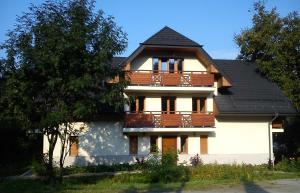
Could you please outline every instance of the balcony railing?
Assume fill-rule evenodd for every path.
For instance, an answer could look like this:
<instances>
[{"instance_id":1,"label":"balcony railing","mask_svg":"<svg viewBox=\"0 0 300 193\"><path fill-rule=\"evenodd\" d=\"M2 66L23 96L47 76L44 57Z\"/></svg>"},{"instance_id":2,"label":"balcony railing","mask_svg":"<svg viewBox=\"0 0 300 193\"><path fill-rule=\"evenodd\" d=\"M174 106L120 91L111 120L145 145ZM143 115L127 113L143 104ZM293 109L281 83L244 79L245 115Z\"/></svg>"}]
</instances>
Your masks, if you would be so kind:
<instances>
[{"instance_id":1,"label":"balcony railing","mask_svg":"<svg viewBox=\"0 0 300 193\"><path fill-rule=\"evenodd\" d=\"M142 112L126 112L125 119L125 128L129 128L152 127L212 127L215 125L213 113L205 113L181 112L178 111L174 112L152 111L146 111Z\"/></svg>"},{"instance_id":2,"label":"balcony railing","mask_svg":"<svg viewBox=\"0 0 300 193\"><path fill-rule=\"evenodd\" d=\"M142 85L165 86L201 86L205 86L209 87L213 86L214 82L214 78L213 74L211 74L205 71L188 71L180 72L160 71L157 72L153 71L139 70L137 71L127 71L126 76L127 80L130 81L131 86L132 85Z\"/></svg>"}]
</instances>

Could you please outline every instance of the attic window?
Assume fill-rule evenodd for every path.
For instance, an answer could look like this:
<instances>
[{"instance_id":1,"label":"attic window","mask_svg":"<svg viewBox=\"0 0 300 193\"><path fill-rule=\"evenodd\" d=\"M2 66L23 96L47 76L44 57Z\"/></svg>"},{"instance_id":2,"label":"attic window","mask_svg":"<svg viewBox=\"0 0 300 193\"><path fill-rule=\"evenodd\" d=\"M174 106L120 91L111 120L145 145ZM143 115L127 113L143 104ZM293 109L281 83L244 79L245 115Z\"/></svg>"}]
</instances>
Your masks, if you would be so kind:
<instances>
[{"instance_id":1,"label":"attic window","mask_svg":"<svg viewBox=\"0 0 300 193\"><path fill-rule=\"evenodd\" d=\"M155 73L158 73L159 71L173 73L177 72L182 73L183 69L183 59L169 58L153 58L153 66L152 68Z\"/></svg>"}]
</instances>

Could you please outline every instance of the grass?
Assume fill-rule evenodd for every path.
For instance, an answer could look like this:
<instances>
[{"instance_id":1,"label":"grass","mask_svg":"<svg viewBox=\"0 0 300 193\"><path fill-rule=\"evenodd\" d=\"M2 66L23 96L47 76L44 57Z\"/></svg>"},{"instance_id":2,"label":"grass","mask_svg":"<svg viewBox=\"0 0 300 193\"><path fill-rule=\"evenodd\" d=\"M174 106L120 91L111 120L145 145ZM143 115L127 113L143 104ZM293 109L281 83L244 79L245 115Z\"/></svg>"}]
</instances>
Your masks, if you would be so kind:
<instances>
[{"instance_id":1,"label":"grass","mask_svg":"<svg viewBox=\"0 0 300 193\"><path fill-rule=\"evenodd\" d=\"M184 189L185 190L196 190L219 186L229 186L243 182L252 182L264 180L270 180L288 178L300 178L300 172L275 172L267 170L265 166L235 165L223 165L209 164L211 165L206 165L194 167L190 167L190 180L186 182L166 183L150 183L146 176L142 174L125 174L107 177L73 177L64 179L63 183L51 185L38 180L3 180L0 184L0 193L13 193L17 192L32 193L38 192L51 193L55 192L68 193L83 193L106 192L118 192L122 193L131 192L143 192L159 190L171 190L176 191Z\"/></svg>"}]
</instances>

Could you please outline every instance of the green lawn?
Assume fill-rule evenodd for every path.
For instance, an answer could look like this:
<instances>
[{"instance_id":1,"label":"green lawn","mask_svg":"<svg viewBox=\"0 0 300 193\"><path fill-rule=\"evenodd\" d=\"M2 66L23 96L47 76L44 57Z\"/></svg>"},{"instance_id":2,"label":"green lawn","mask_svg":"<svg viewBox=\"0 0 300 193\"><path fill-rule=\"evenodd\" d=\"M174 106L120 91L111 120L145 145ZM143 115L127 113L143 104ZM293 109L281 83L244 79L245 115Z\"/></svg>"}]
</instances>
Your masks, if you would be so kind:
<instances>
[{"instance_id":1,"label":"green lawn","mask_svg":"<svg viewBox=\"0 0 300 193\"><path fill-rule=\"evenodd\" d=\"M167 184L159 183L149 183L144 174L124 174L116 176L106 177L79 177L65 178L62 184L50 185L44 182L36 180L3 180L0 184L0 192L3 193L36 193L50 193L54 192L71 193L84 193L107 192L146 192L149 190L195 190L204 189L210 187L228 186L244 182L252 182L264 180L268 180L288 178L300 178L300 172L274 172L266 170L264 167L248 166L209 165L199 166L200 167L190 168L190 180L186 182L166 183Z\"/></svg>"}]
</instances>

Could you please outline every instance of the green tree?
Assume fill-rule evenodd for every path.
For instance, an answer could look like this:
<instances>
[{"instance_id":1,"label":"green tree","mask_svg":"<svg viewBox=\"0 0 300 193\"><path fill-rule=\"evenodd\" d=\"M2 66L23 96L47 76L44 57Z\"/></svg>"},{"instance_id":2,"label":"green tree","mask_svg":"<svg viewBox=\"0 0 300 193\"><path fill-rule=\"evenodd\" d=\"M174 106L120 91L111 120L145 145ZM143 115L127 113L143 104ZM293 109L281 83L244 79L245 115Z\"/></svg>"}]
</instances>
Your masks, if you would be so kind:
<instances>
[{"instance_id":1,"label":"green tree","mask_svg":"<svg viewBox=\"0 0 300 193\"><path fill-rule=\"evenodd\" d=\"M235 41L240 48L240 54L237 58L244 60L255 62L258 64L258 68L260 72L272 81L276 82L282 89L285 94L292 102L297 109L300 110L300 19L298 13L296 12L289 13L287 17L280 17L275 7L271 11L267 11L263 3L259 2L254 4L254 10L255 12L252 19L252 27L244 30L239 34L235 36Z\"/></svg>"},{"instance_id":2,"label":"green tree","mask_svg":"<svg viewBox=\"0 0 300 193\"><path fill-rule=\"evenodd\" d=\"M1 46L6 52L6 58L0 63L4 76L1 86L1 100L5 107L5 113L0 113L1 119L9 117L20 122L23 128L41 132L47 136L49 143L47 159L47 170L49 177L54 178L53 165L53 153L57 139L65 140L66 133L71 123L82 120L90 120L103 112L112 111L116 112L120 111L126 101L123 96L123 90L128 82L122 80L116 84L107 84L106 81L122 74L122 66L111 66L110 62L113 56L122 53L127 45L126 33L115 23L113 17L104 15L103 11L95 11L94 0L72 0L68 1L47 1L39 6L31 5L28 12L17 18L15 28L8 33L8 40Z\"/></svg>"},{"instance_id":3,"label":"green tree","mask_svg":"<svg viewBox=\"0 0 300 193\"><path fill-rule=\"evenodd\" d=\"M266 10L264 4L260 2L254 3L254 10L255 12L252 19L252 27L241 31L241 33L235 36L235 41L240 48L240 52L238 59L255 62L257 65L259 71L270 80L277 83L281 88L286 96L290 99L296 108L300 111L300 18L297 12L291 12L285 17L280 17L275 7L269 11ZM281 146L283 143L288 150L283 153L288 156L297 156L300 152L300 134L297 123L299 123L299 117L289 117L285 125L285 131L284 135L275 136L275 140L281 144Z\"/></svg>"}]
</instances>

